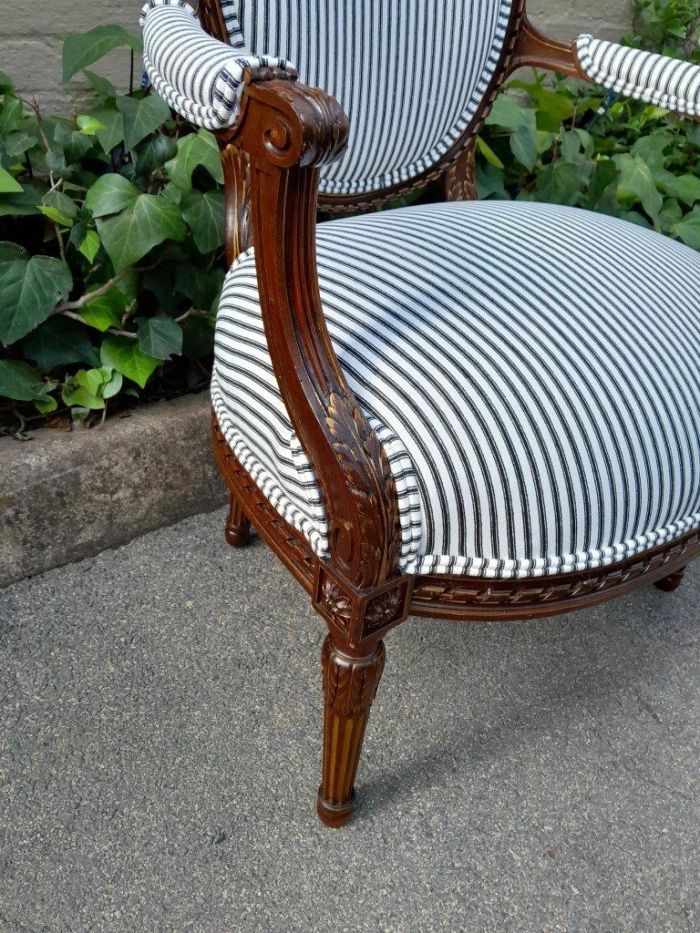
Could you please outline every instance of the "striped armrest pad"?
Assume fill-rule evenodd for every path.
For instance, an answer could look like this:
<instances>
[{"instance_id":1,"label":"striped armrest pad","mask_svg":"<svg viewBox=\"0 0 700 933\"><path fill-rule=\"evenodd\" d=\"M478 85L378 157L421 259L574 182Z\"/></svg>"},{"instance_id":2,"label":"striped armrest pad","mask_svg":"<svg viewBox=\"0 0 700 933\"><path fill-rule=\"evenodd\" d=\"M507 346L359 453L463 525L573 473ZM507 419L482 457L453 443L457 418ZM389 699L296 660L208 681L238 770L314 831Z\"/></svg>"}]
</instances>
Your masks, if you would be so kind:
<instances>
[{"instance_id":1,"label":"striped armrest pad","mask_svg":"<svg viewBox=\"0 0 700 933\"><path fill-rule=\"evenodd\" d=\"M184 0L148 0L142 10L140 21L143 30L145 67L155 91L176 111L191 122L206 129L217 130L232 125L236 118L243 85L244 69L262 66L292 68L289 63L281 59L268 56L255 56L225 44L208 35L202 28L192 7Z\"/></svg>"},{"instance_id":2,"label":"striped armrest pad","mask_svg":"<svg viewBox=\"0 0 700 933\"><path fill-rule=\"evenodd\" d=\"M665 56L627 47L608 41L596 39L589 35L581 35L576 42L577 55L581 68L590 79L608 90L676 112L693 116L700 115L700 66Z\"/></svg>"}]
</instances>

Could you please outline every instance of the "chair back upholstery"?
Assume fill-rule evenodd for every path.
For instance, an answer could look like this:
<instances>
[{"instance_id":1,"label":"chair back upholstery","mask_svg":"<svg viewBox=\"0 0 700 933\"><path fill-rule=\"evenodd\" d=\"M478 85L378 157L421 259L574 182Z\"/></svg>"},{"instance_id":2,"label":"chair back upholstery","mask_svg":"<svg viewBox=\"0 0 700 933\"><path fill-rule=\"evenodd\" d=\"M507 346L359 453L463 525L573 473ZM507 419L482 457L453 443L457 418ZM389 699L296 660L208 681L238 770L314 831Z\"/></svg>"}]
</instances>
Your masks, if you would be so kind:
<instances>
[{"instance_id":1,"label":"chair back upholstery","mask_svg":"<svg viewBox=\"0 0 700 933\"><path fill-rule=\"evenodd\" d=\"M350 117L350 146L342 159L324 169L320 193L330 198L357 197L401 187L426 174L450 153L475 123L503 66L514 15L522 0L290 0L221 0L221 11L232 45L258 54L271 53L294 62L304 83L321 87L338 99Z\"/></svg>"}]
</instances>

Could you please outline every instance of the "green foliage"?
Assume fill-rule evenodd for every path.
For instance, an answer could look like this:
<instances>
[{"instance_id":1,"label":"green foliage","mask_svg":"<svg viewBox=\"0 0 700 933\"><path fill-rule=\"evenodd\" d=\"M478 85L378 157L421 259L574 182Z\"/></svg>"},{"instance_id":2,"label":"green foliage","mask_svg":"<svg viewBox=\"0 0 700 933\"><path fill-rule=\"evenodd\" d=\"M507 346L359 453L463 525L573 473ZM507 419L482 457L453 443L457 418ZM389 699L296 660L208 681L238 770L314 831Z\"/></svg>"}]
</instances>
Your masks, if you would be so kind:
<instances>
[{"instance_id":1,"label":"green foliage","mask_svg":"<svg viewBox=\"0 0 700 933\"><path fill-rule=\"evenodd\" d=\"M625 101L589 85L561 77L535 74L530 81L513 80L497 101L478 144L477 183L479 197L547 201L604 212L652 228L700 249L700 125L641 102ZM675 56L698 59L697 41L700 22L700 0L635 0L635 33L625 41L629 44Z\"/></svg>"},{"instance_id":2,"label":"green foliage","mask_svg":"<svg viewBox=\"0 0 700 933\"><path fill-rule=\"evenodd\" d=\"M33 410L43 415L69 410L75 420L99 416L135 397L171 395L206 381L212 346L215 311L223 277L223 177L217 142L211 133L187 126L158 98L141 90L120 95L110 82L88 68L113 49L140 52L140 40L116 26L101 26L83 35L68 36L64 46L64 80L81 73L93 93L92 107L69 118L47 116L16 94L9 79L0 73L0 390L0 405L22 421ZM700 250L700 125L643 104L619 100L579 81L536 75L529 80L513 80L498 98L478 143L477 182L480 197L541 200L606 212L655 229ZM699 61L700 0L634 0L634 31L627 44Z\"/></svg>"},{"instance_id":3,"label":"green foliage","mask_svg":"<svg viewBox=\"0 0 700 933\"><path fill-rule=\"evenodd\" d=\"M5 76L0 76L0 311L0 407L28 416L32 408L42 414L68 409L81 421L92 411L103 412L113 399L138 396L148 386L149 395L170 394L205 381L213 337L214 311L223 277L223 216L222 173L216 140L206 131L194 132L157 97L140 90L120 95L108 80L86 69L106 53L119 48L140 52L140 40L116 26L101 26L83 35L68 36L64 45L64 81L82 72L92 91L92 107L68 119L44 115L37 104L22 100Z\"/></svg>"}]
</instances>

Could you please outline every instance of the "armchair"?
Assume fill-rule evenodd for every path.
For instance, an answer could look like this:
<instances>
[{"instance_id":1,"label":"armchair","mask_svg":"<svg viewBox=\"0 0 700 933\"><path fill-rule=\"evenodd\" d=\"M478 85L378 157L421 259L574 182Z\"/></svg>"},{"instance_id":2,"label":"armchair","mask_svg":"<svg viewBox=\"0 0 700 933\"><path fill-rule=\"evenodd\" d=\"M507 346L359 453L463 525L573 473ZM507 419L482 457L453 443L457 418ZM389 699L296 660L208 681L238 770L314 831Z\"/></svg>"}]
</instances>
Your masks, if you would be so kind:
<instances>
[{"instance_id":1,"label":"armchair","mask_svg":"<svg viewBox=\"0 0 700 933\"><path fill-rule=\"evenodd\" d=\"M700 547L700 255L674 241L622 221L573 208L523 202L473 202L472 143L505 76L521 64L549 67L691 115L698 112L700 68L582 37L571 46L549 40L528 24L523 0L456 0L450 3L344 0L331 24L318 0L201 2L198 22L187 3L149 0L143 15L147 67L155 88L183 115L217 131L226 173L228 273L219 309L212 394L214 455L232 492L226 539L237 547L247 542L251 523L302 585L329 629L323 650L324 746L318 814L327 825L340 826L349 818L367 717L384 667L384 637L410 614L459 620L525 619L583 608L651 583L672 591ZM447 202L353 216L442 177ZM346 216L316 226L317 210ZM299 83L289 58L310 86Z\"/></svg>"}]
</instances>

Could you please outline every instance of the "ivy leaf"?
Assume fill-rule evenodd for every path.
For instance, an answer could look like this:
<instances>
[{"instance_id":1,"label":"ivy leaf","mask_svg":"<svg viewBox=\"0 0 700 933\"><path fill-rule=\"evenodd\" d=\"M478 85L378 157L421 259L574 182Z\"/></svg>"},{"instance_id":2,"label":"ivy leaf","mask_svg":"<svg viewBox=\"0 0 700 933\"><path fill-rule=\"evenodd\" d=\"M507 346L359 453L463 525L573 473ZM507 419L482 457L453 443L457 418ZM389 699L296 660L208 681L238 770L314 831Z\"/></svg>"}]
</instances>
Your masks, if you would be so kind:
<instances>
[{"instance_id":1,"label":"ivy leaf","mask_svg":"<svg viewBox=\"0 0 700 933\"><path fill-rule=\"evenodd\" d=\"M675 175L673 173L665 171L661 171L654 174L654 179L657 185L661 187L663 191L671 197L680 200L691 208L700 198L700 178L694 175L689 174Z\"/></svg>"},{"instance_id":2,"label":"ivy leaf","mask_svg":"<svg viewBox=\"0 0 700 933\"><path fill-rule=\"evenodd\" d=\"M42 256L35 256L28 260L23 259L0 262L0 293L3 299L0 305L0 341L6 346L23 337L49 316L58 302L68 297L72 286L72 275L67 265L58 259Z\"/></svg>"},{"instance_id":3,"label":"ivy leaf","mask_svg":"<svg viewBox=\"0 0 700 933\"><path fill-rule=\"evenodd\" d=\"M98 60L115 48L127 46L137 54L142 53L142 44L139 38L127 32L123 27L116 25L97 26L88 32L77 34L70 34L66 36L63 47L63 83L67 82L77 73Z\"/></svg>"},{"instance_id":4,"label":"ivy leaf","mask_svg":"<svg viewBox=\"0 0 700 933\"><path fill-rule=\"evenodd\" d=\"M116 395L122 390L123 380L122 374L113 370L107 368L103 368L103 372L107 372L111 374L104 384L102 390L102 395L104 399L108 399Z\"/></svg>"},{"instance_id":5,"label":"ivy leaf","mask_svg":"<svg viewBox=\"0 0 700 933\"><path fill-rule=\"evenodd\" d=\"M218 302L223 280L223 270L217 269L205 270L192 266L185 267L181 264L178 264L175 275L175 290L180 294L190 299L191 304L196 308L208 309L214 306L218 307Z\"/></svg>"},{"instance_id":6,"label":"ivy leaf","mask_svg":"<svg viewBox=\"0 0 700 933\"><path fill-rule=\"evenodd\" d=\"M532 114L533 118L531 125L524 125L520 127L511 135L510 142L511 151L517 160L530 171L533 171L537 158L537 146L536 131L534 125L534 114Z\"/></svg>"},{"instance_id":7,"label":"ivy leaf","mask_svg":"<svg viewBox=\"0 0 700 933\"><path fill-rule=\"evenodd\" d=\"M19 401L31 401L42 394L43 381L41 375L32 367L28 364L20 361L8 360L0 360L0 396Z\"/></svg>"},{"instance_id":8,"label":"ivy leaf","mask_svg":"<svg viewBox=\"0 0 700 933\"><path fill-rule=\"evenodd\" d=\"M588 207L593 208L598 204L605 191L610 187L617 177L618 171L616 165L611 159L601 158L596 163L590 180L588 192Z\"/></svg>"},{"instance_id":9,"label":"ivy leaf","mask_svg":"<svg viewBox=\"0 0 700 933\"><path fill-rule=\"evenodd\" d=\"M37 144L37 136L33 133L22 131L11 133L4 139L5 151L10 158L18 158Z\"/></svg>"},{"instance_id":10,"label":"ivy leaf","mask_svg":"<svg viewBox=\"0 0 700 933\"><path fill-rule=\"evenodd\" d=\"M182 190L189 190L192 186L192 175L197 166L203 166L217 183L223 183L223 172L218 144L215 137L207 131L200 129L198 133L188 135L179 140L177 157L166 166L173 182Z\"/></svg>"},{"instance_id":11,"label":"ivy leaf","mask_svg":"<svg viewBox=\"0 0 700 933\"><path fill-rule=\"evenodd\" d=\"M111 336L105 339L101 347L100 353L103 366L110 367L135 382L143 389L149 378L162 361L142 352L135 341L125 337Z\"/></svg>"},{"instance_id":12,"label":"ivy leaf","mask_svg":"<svg viewBox=\"0 0 700 933\"><path fill-rule=\"evenodd\" d=\"M122 316L127 304L127 299L118 288L114 287L105 294L86 304L79 312L86 324L102 332L106 331L111 327L119 327L122 322Z\"/></svg>"},{"instance_id":13,"label":"ivy leaf","mask_svg":"<svg viewBox=\"0 0 700 933\"><path fill-rule=\"evenodd\" d=\"M107 98L111 98L116 97L117 93L112 83L107 79L85 68L83 72L93 90L97 93Z\"/></svg>"},{"instance_id":14,"label":"ivy leaf","mask_svg":"<svg viewBox=\"0 0 700 933\"><path fill-rule=\"evenodd\" d=\"M490 165L497 169L502 170L505 168L504 164L493 150L481 137L477 137L476 143L478 150L483 156L489 165Z\"/></svg>"},{"instance_id":15,"label":"ivy leaf","mask_svg":"<svg viewBox=\"0 0 700 933\"><path fill-rule=\"evenodd\" d=\"M104 130L106 129L105 125L92 115L86 114L82 114L77 116L76 122L80 132L87 136L96 136L98 130Z\"/></svg>"},{"instance_id":16,"label":"ivy leaf","mask_svg":"<svg viewBox=\"0 0 700 933\"><path fill-rule=\"evenodd\" d=\"M663 204L663 199L656 187L651 171L641 157L625 153L613 157L620 173L618 184L618 198L640 203L649 216L656 222Z\"/></svg>"},{"instance_id":17,"label":"ivy leaf","mask_svg":"<svg viewBox=\"0 0 700 933\"><path fill-rule=\"evenodd\" d=\"M55 223L67 227L71 227L78 212L78 208L74 201L67 195L61 192L55 191L47 193L43 198L40 209L42 213Z\"/></svg>"},{"instance_id":18,"label":"ivy leaf","mask_svg":"<svg viewBox=\"0 0 700 933\"><path fill-rule=\"evenodd\" d=\"M22 103L16 96L9 94L5 94L4 101L0 114L0 136L6 136L17 129L23 117L23 110Z\"/></svg>"},{"instance_id":19,"label":"ivy leaf","mask_svg":"<svg viewBox=\"0 0 700 933\"><path fill-rule=\"evenodd\" d=\"M33 399L34 406L40 413L46 415L54 411L58 408L58 404L55 398L47 393L56 387L49 384L46 393L40 397Z\"/></svg>"},{"instance_id":20,"label":"ivy leaf","mask_svg":"<svg viewBox=\"0 0 700 933\"><path fill-rule=\"evenodd\" d=\"M22 259L28 257L28 253L25 247L20 244L8 241L0 241L0 262L11 260Z\"/></svg>"},{"instance_id":21,"label":"ivy leaf","mask_svg":"<svg viewBox=\"0 0 700 933\"><path fill-rule=\"evenodd\" d=\"M99 362L95 349L91 343L84 327L78 322L57 314L42 324L25 338L23 345L24 356L35 362L43 372L50 372L58 366L79 362L83 362L93 366Z\"/></svg>"},{"instance_id":22,"label":"ivy leaf","mask_svg":"<svg viewBox=\"0 0 700 933\"><path fill-rule=\"evenodd\" d=\"M0 166L0 193L15 193L23 191L21 184L5 169Z\"/></svg>"},{"instance_id":23,"label":"ivy leaf","mask_svg":"<svg viewBox=\"0 0 700 933\"><path fill-rule=\"evenodd\" d=\"M101 410L105 408L103 389L112 376L113 369L106 368L94 368L90 370L79 370L75 375L68 378L62 393L63 402L70 407L77 406L93 410Z\"/></svg>"},{"instance_id":24,"label":"ivy leaf","mask_svg":"<svg viewBox=\"0 0 700 933\"><path fill-rule=\"evenodd\" d=\"M537 129L544 131L558 133L560 128L574 113L574 104L569 96L540 86L531 86L527 91L537 104Z\"/></svg>"},{"instance_id":25,"label":"ivy leaf","mask_svg":"<svg viewBox=\"0 0 700 933\"><path fill-rule=\"evenodd\" d=\"M99 236L96 231L88 230L78 248L81 254L92 264L99 250L101 243Z\"/></svg>"},{"instance_id":26,"label":"ivy leaf","mask_svg":"<svg viewBox=\"0 0 700 933\"><path fill-rule=\"evenodd\" d=\"M476 169L476 176L477 190L479 199L485 199L493 197L497 199L508 200L509 196L504 184L504 173L491 164L484 165L479 162Z\"/></svg>"},{"instance_id":27,"label":"ivy leaf","mask_svg":"<svg viewBox=\"0 0 700 933\"><path fill-rule=\"evenodd\" d=\"M211 354L214 338L214 323L206 317L194 316L187 319L184 325L183 353L187 358L196 360Z\"/></svg>"},{"instance_id":28,"label":"ivy leaf","mask_svg":"<svg viewBox=\"0 0 700 933\"><path fill-rule=\"evenodd\" d=\"M185 238L186 230L179 207L156 195L141 194L131 207L116 216L97 220L97 227L104 246L112 261L116 272L120 272L146 255L152 248L166 240L181 240Z\"/></svg>"},{"instance_id":29,"label":"ivy leaf","mask_svg":"<svg viewBox=\"0 0 700 933\"><path fill-rule=\"evenodd\" d=\"M212 252L222 246L224 233L224 197L221 191L212 191L203 194L196 190L192 190L183 195L182 206L182 216L191 229L196 246L201 253L207 253Z\"/></svg>"},{"instance_id":30,"label":"ivy leaf","mask_svg":"<svg viewBox=\"0 0 700 933\"><path fill-rule=\"evenodd\" d=\"M158 315L145 321L138 329L138 346L146 355L161 360L170 359L172 355L181 355L183 343L183 332L181 326L167 315Z\"/></svg>"},{"instance_id":31,"label":"ivy leaf","mask_svg":"<svg viewBox=\"0 0 700 933\"><path fill-rule=\"evenodd\" d=\"M38 206L41 200L41 194L39 190L31 186L25 185L21 192L0 195L0 217L5 216L27 216L40 213Z\"/></svg>"},{"instance_id":32,"label":"ivy leaf","mask_svg":"<svg viewBox=\"0 0 700 933\"><path fill-rule=\"evenodd\" d=\"M664 169L665 157L665 150L674 142L673 137L670 133L664 132L659 132L649 135L644 135L637 139L633 145L630 151L632 155L640 157L653 173L659 172Z\"/></svg>"},{"instance_id":33,"label":"ivy leaf","mask_svg":"<svg viewBox=\"0 0 700 933\"><path fill-rule=\"evenodd\" d=\"M177 142L165 134L156 134L147 138L138 145L132 154L135 160L135 174L140 177L147 176L177 155Z\"/></svg>"},{"instance_id":34,"label":"ivy leaf","mask_svg":"<svg viewBox=\"0 0 700 933\"><path fill-rule=\"evenodd\" d=\"M685 216L685 218L674 226L672 232L682 240L687 245L696 249L700 249L700 211L696 208L693 212Z\"/></svg>"},{"instance_id":35,"label":"ivy leaf","mask_svg":"<svg viewBox=\"0 0 700 933\"><path fill-rule=\"evenodd\" d=\"M148 95L142 98L120 97L116 101L119 111L123 114L125 148L130 151L142 140L157 129L170 118L170 108L158 95Z\"/></svg>"},{"instance_id":36,"label":"ivy leaf","mask_svg":"<svg viewBox=\"0 0 700 933\"><path fill-rule=\"evenodd\" d=\"M579 166L562 160L544 166L537 179L536 190L539 199L547 202L572 206L577 202L581 189L582 176Z\"/></svg>"},{"instance_id":37,"label":"ivy leaf","mask_svg":"<svg viewBox=\"0 0 700 933\"><path fill-rule=\"evenodd\" d=\"M89 188L85 200L85 206L95 218L117 213L134 205L139 195L138 189L130 182L121 175L114 173L110 173L102 176Z\"/></svg>"},{"instance_id":38,"label":"ivy leaf","mask_svg":"<svg viewBox=\"0 0 700 933\"><path fill-rule=\"evenodd\" d=\"M526 108L520 105L514 96L504 93L498 96L489 115L486 120L486 125L493 125L514 131L535 121L534 114Z\"/></svg>"},{"instance_id":39,"label":"ivy leaf","mask_svg":"<svg viewBox=\"0 0 700 933\"><path fill-rule=\"evenodd\" d=\"M95 129L95 134L104 152L108 154L124 140L124 122L122 113L114 107L103 107L93 111L88 115L101 125Z\"/></svg>"}]
</instances>

